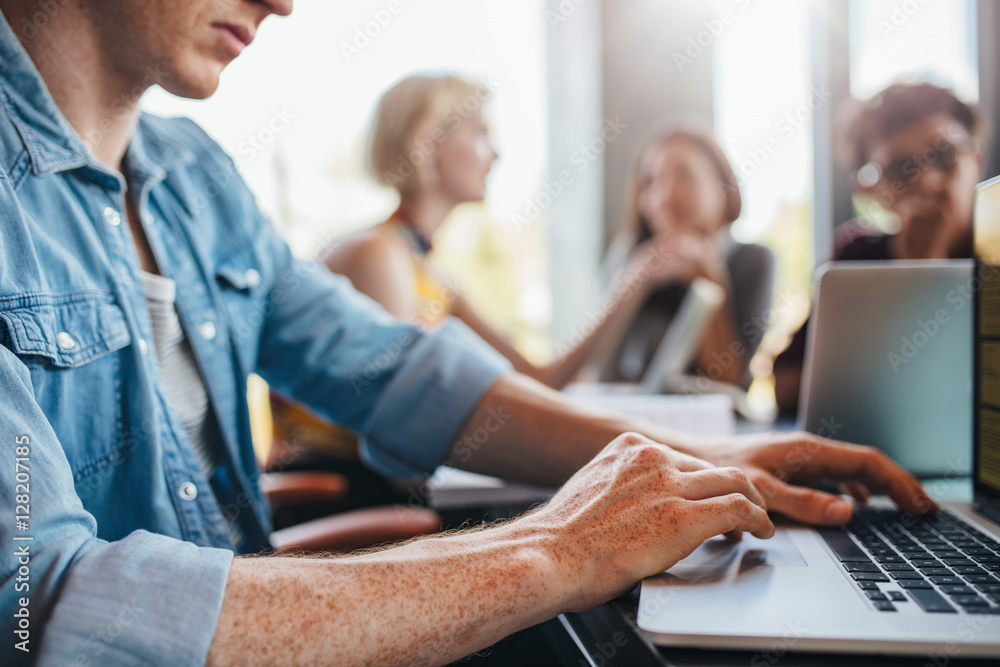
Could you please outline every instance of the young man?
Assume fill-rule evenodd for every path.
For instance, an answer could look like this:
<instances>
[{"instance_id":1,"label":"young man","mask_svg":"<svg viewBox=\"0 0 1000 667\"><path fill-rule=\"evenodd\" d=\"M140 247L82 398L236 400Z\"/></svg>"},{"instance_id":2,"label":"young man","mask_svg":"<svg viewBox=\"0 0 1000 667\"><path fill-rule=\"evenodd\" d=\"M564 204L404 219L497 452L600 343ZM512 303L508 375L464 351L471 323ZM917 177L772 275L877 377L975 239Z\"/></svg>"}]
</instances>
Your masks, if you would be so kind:
<instances>
[{"instance_id":1,"label":"young man","mask_svg":"<svg viewBox=\"0 0 1000 667\"><path fill-rule=\"evenodd\" d=\"M0 354L0 500L17 515L1 523L0 599L7 618L0 659L82 664L245 664L250 661L349 664L443 664L562 611L594 606L679 560L709 536L746 531L767 538L773 529L764 507L817 523L844 523L852 508L842 499L785 483L831 478L889 493L910 512L934 509L916 480L873 450L797 435L705 442L650 428L638 436L628 421L584 412L516 373L454 322L430 336L397 322L326 271L295 259L263 219L229 159L193 123L140 115L137 98L152 83L195 99L212 94L222 68L241 52L268 14L290 14L291 0L0 1ZM362 433L366 460L390 476L426 474L448 456L450 447L500 413L511 416L481 447L463 449L466 468L532 482L565 484L552 501L530 515L494 528L425 539L375 553L322 559L232 557L266 549L269 525L258 489L243 392L249 371L256 370L279 389Z\"/></svg>"}]
</instances>

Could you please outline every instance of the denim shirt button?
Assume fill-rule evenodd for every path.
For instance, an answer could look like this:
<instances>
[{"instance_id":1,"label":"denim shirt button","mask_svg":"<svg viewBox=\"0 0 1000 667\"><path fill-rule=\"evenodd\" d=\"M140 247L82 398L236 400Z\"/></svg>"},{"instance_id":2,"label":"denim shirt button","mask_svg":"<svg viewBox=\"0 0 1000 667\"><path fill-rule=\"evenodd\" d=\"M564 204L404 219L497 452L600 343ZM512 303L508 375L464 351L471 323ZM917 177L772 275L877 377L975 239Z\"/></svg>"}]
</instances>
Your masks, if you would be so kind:
<instances>
[{"instance_id":1,"label":"denim shirt button","mask_svg":"<svg viewBox=\"0 0 1000 667\"><path fill-rule=\"evenodd\" d=\"M216 328L215 323L209 320L202 323L198 328L199 333L204 340L211 341L216 337Z\"/></svg>"},{"instance_id":2,"label":"denim shirt button","mask_svg":"<svg viewBox=\"0 0 1000 667\"><path fill-rule=\"evenodd\" d=\"M198 493L197 486L192 482L188 481L181 484L179 488L179 495L182 500L191 501L197 497Z\"/></svg>"},{"instance_id":3,"label":"denim shirt button","mask_svg":"<svg viewBox=\"0 0 1000 667\"><path fill-rule=\"evenodd\" d=\"M251 288L257 287L261 281L261 277L259 273L256 269L251 268L246 271L244 275L247 286Z\"/></svg>"},{"instance_id":4,"label":"denim shirt button","mask_svg":"<svg viewBox=\"0 0 1000 667\"><path fill-rule=\"evenodd\" d=\"M148 226L153 226L155 223L155 219L153 215L147 211L142 213L142 219L144 223Z\"/></svg>"},{"instance_id":5,"label":"denim shirt button","mask_svg":"<svg viewBox=\"0 0 1000 667\"><path fill-rule=\"evenodd\" d=\"M143 355L147 354L148 350L148 344L145 339L140 339L138 344L140 350Z\"/></svg>"},{"instance_id":6,"label":"denim shirt button","mask_svg":"<svg viewBox=\"0 0 1000 667\"><path fill-rule=\"evenodd\" d=\"M104 216L107 223L113 226L117 226L121 223L121 218L120 214L116 210L111 207L106 207L104 210Z\"/></svg>"},{"instance_id":7,"label":"denim shirt button","mask_svg":"<svg viewBox=\"0 0 1000 667\"><path fill-rule=\"evenodd\" d=\"M62 331L57 334L56 339L57 344L64 350L70 350L76 347L76 341L69 333Z\"/></svg>"}]
</instances>

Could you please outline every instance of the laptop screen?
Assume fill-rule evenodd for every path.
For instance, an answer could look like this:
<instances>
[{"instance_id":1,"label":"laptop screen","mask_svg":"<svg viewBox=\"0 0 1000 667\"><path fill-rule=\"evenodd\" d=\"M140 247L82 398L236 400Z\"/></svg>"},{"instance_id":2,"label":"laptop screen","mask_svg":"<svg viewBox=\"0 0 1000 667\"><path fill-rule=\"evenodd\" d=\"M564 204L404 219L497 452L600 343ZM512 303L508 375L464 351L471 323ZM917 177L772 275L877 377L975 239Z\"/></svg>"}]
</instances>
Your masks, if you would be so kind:
<instances>
[{"instance_id":1,"label":"laptop screen","mask_svg":"<svg viewBox=\"0 0 1000 667\"><path fill-rule=\"evenodd\" d=\"M974 342L974 434L974 468L976 500L983 505L982 510L994 520L1000 519L1000 176L977 186L974 214L974 249L976 262L975 275L970 279L969 290L974 295L975 305Z\"/></svg>"}]
</instances>

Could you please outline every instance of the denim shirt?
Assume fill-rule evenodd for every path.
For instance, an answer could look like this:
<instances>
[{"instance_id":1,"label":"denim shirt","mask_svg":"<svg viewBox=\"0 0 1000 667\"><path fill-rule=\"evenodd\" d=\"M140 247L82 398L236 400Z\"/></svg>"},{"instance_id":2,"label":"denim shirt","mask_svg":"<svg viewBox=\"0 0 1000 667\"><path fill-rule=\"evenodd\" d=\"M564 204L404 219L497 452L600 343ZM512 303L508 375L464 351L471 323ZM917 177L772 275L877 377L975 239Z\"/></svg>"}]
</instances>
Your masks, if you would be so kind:
<instances>
[{"instance_id":1,"label":"denim shirt","mask_svg":"<svg viewBox=\"0 0 1000 667\"><path fill-rule=\"evenodd\" d=\"M33 660L57 664L202 664L214 631L234 551L254 552L268 547L269 515L258 485L258 468L251 445L246 375L257 371L275 388L360 433L363 459L387 475L406 478L429 473L443 460L465 418L509 364L454 320L431 334L397 321L318 263L296 259L262 215L231 161L192 121L142 115L123 162L130 192L162 274L177 281L177 309L203 375L224 443L224 462L210 480L203 476L182 425L170 407L151 343L152 329L139 278L140 266L125 211L126 179L96 162L55 106L35 68L5 21L0 20L0 503L0 611L0 665ZM231 544L224 517L237 521L247 544Z\"/></svg>"}]
</instances>

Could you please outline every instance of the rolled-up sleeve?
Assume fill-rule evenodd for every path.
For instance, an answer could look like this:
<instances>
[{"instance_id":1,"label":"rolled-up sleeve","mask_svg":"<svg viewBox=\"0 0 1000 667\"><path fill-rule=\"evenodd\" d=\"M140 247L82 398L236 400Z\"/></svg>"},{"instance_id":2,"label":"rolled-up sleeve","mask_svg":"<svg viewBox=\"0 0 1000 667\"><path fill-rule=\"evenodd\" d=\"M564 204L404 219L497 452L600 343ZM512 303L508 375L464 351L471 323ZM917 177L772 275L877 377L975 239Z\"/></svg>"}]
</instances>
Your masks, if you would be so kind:
<instances>
[{"instance_id":1,"label":"rolled-up sleeve","mask_svg":"<svg viewBox=\"0 0 1000 667\"><path fill-rule=\"evenodd\" d=\"M0 507L29 504L23 524L16 521L14 511L0 525L3 556L0 560L0 606L4 611L4 641L0 650L0 664L87 664L146 665L167 661L179 665L203 665L219 614L233 554L226 550L204 548L140 530L115 543L98 539L96 519L84 509L75 491L69 465L56 436L34 399L28 370L5 346L0 348L0 470Z\"/></svg>"},{"instance_id":2,"label":"rolled-up sleeve","mask_svg":"<svg viewBox=\"0 0 1000 667\"><path fill-rule=\"evenodd\" d=\"M423 336L409 351L391 382L387 383L372 410L371 426L362 444L362 454L366 461L390 476L405 478L431 472L444 460L460 427L488 389L499 376L510 369L509 363L462 323L450 317L433 335Z\"/></svg>"},{"instance_id":3,"label":"rolled-up sleeve","mask_svg":"<svg viewBox=\"0 0 1000 667\"><path fill-rule=\"evenodd\" d=\"M388 476L406 479L428 474L442 462L464 421L498 377L511 369L510 363L460 322L452 318L432 333L392 318L376 302L357 292L346 278L332 274L320 263L293 258L286 244L279 239L265 220L258 231L259 252L273 260L274 276L267 306L269 315L262 331L256 369L275 389L305 403L331 420L350 428L361 436L361 452L366 461Z\"/></svg>"}]
</instances>

